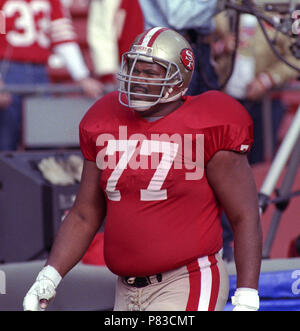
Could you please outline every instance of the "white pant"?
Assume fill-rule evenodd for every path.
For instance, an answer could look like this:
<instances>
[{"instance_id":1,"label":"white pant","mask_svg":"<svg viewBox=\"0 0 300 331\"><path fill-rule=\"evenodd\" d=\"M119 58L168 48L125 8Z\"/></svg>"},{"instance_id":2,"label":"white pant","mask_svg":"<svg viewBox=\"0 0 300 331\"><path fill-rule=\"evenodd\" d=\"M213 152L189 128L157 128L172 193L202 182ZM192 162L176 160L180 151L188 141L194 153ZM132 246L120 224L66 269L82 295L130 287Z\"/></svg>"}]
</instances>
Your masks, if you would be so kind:
<instances>
[{"instance_id":1,"label":"white pant","mask_svg":"<svg viewBox=\"0 0 300 331\"><path fill-rule=\"evenodd\" d=\"M223 310L228 298L229 288L228 276L226 266L219 253L215 255L202 257L186 265L175 270L162 273L162 281L158 282L156 276L150 276L151 284L141 288L133 287L127 284L122 277L118 277L116 288L116 293L114 311L204 311Z\"/></svg>"}]
</instances>

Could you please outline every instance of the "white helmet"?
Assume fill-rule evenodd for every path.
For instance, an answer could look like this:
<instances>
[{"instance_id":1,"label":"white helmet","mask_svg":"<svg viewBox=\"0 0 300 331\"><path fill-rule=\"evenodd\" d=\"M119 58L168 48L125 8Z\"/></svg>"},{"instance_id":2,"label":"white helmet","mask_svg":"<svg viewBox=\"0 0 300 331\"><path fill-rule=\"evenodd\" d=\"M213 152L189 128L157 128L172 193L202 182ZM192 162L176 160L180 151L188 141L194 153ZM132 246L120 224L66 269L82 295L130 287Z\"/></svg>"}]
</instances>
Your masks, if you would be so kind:
<instances>
[{"instance_id":1,"label":"white helmet","mask_svg":"<svg viewBox=\"0 0 300 331\"><path fill-rule=\"evenodd\" d=\"M120 81L119 96L119 102L123 105L141 110L145 110L159 103L164 103L173 101L178 99L186 92L192 76L194 68L194 55L191 46L183 36L176 32L168 28L156 27L144 32L137 37L131 46L129 51L122 55L121 69L117 76ZM131 92L131 84L141 84L139 77L132 75L136 62L140 60L151 63L156 63L162 66L167 70L164 78L159 78L160 84L157 78L143 78L143 84L154 85L159 85L162 87L159 94L155 95L151 94L146 94L135 92ZM153 101L132 100L133 95L146 96L156 99Z\"/></svg>"}]
</instances>

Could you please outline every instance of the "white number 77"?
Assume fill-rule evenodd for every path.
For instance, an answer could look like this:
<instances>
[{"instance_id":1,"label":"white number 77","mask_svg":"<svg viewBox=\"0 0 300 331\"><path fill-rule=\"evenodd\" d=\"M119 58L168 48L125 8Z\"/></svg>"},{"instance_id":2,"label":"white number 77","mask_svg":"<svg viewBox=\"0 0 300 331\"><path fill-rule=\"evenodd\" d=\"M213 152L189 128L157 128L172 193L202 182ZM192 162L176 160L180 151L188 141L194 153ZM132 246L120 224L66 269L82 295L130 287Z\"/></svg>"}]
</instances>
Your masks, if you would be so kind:
<instances>
[{"instance_id":1,"label":"white number 77","mask_svg":"<svg viewBox=\"0 0 300 331\"><path fill-rule=\"evenodd\" d=\"M179 145L175 143L147 140L143 140L140 150L140 155L150 155L153 153L163 153L162 157L147 188L148 189L140 189L140 196L142 201L148 201L163 200L167 199L167 189L162 190L161 188L165 180L175 158L177 154ZM126 168L137 147L138 140L109 140L106 151L106 155L113 155L118 151L124 152L107 181L106 190L105 190L109 199L113 201L121 201L121 194L119 190L116 190L117 183L123 172Z\"/></svg>"}]
</instances>

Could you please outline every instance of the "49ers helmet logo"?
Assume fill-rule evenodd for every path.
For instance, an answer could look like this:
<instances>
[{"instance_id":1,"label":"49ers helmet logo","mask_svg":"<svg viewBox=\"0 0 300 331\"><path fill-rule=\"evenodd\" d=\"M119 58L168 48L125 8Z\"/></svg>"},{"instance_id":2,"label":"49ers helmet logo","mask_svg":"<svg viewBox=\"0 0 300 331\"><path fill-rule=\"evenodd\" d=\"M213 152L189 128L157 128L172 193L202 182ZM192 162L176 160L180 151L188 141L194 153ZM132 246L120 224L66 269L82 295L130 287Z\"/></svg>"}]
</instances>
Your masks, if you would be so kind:
<instances>
[{"instance_id":1,"label":"49ers helmet logo","mask_svg":"<svg viewBox=\"0 0 300 331\"><path fill-rule=\"evenodd\" d=\"M186 69L190 71L192 71L194 68L195 59L194 61L194 55L191 49L186 48L182 50L180 54L181 61Z\"/></svg>"}]
</instances>

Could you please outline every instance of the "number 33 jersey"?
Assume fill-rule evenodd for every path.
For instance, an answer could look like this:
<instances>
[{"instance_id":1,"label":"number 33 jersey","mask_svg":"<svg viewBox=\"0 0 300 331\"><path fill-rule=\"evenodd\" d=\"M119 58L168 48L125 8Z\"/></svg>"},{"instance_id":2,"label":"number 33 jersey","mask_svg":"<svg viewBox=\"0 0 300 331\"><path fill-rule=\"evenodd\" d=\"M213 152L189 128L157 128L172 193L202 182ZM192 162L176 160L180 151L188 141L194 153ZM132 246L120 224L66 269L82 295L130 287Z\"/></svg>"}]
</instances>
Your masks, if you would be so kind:
<instances>
[{"instance_id":1,"label":"number 33 jersey","mask_svg":"<svg viewBox=\"0 0 300 331\"><path fill-rule=\"evenodd\" d=\"M119 105L117 91L108 94L95 103L87 112L81 122L79 127L81 149L85 159L96 163L101 172L100 185L105 194L107 209L104 240L104 254L107 265L114 273L123 276L145 276L167 271L182 266L199 257L214 254L222 248L221 208L207 180L205 168L210 159L220 150L225 150L246 153L250 148L253 141L252 132L252 121L246 110L234 99L220 92L212 91L194 97L183 97L183 105L166 116L153 122L146 120L133 110Z\"/></svg>"},{"instance_id":2,"label":"number 33 jersey","mask_svg":"<svg viewBox=\"0 0 300 331\"><path fill-rule=\"evenodd\" d=\"M12 61L29 62L33 63L46 64L51 48L52 47L61 43L75 41L76 35L70 18L65 8L61 5L60 0L0 0L0 10L1 12L0 19L5 20L4 29L4 33L0 33L0 59L4 58ZM0 20L0 25L3 23Z\"/></svg>"}]
</instances>

